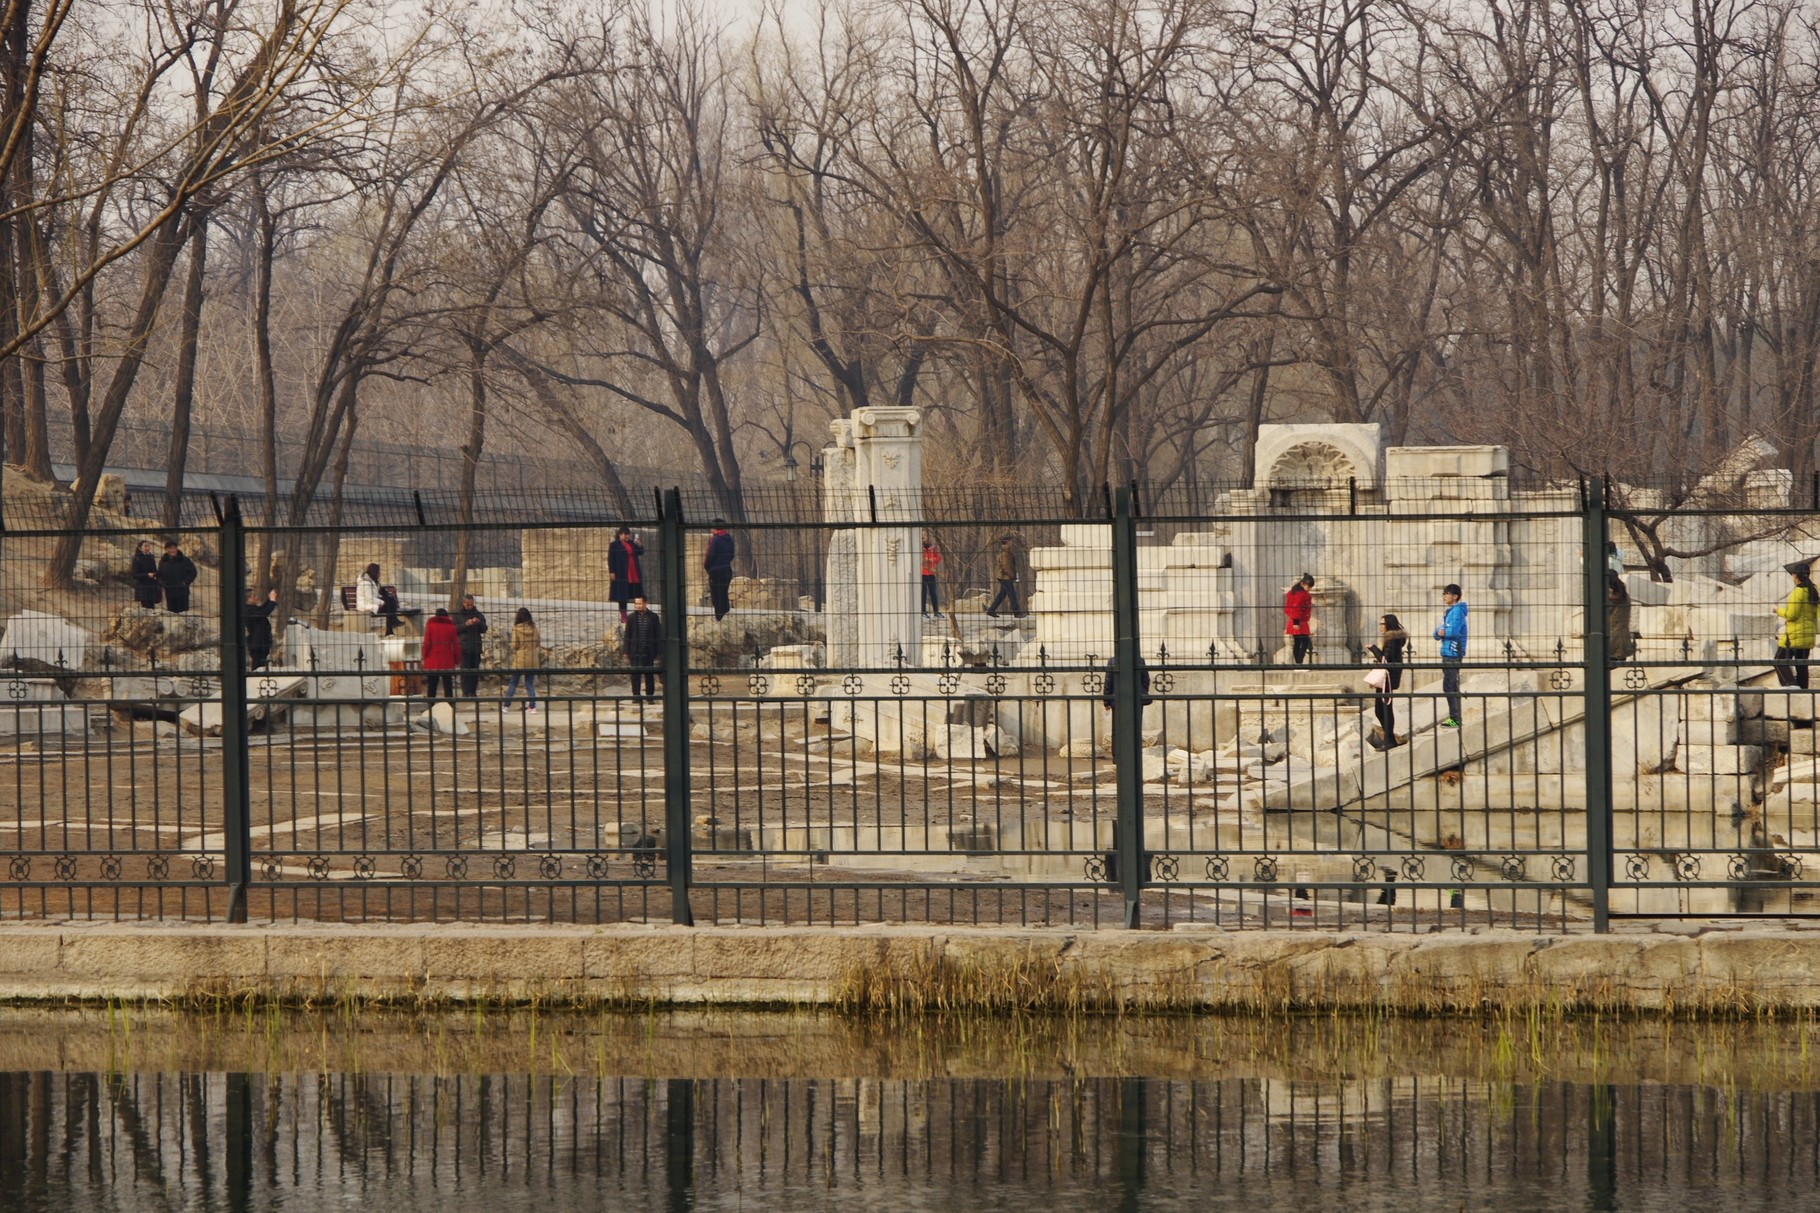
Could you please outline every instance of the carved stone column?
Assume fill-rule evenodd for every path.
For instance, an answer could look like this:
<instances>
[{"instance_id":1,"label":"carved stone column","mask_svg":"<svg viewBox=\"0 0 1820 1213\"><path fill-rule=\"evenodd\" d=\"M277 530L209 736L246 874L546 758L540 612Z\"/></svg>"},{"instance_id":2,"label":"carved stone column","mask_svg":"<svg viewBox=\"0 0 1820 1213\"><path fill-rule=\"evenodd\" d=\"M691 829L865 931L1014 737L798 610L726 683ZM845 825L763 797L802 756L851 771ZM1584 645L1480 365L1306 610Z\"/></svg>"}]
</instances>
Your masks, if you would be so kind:
<instances>
[{"instance_id":1,"label":"carved stone column","mask_svg":"<svg viewBox=\"0 0 1820 1213\"><path fill-rule=\"evenodd\" d=\"M920 537L917 525L922 516L921 413L914 408L872 407L855 411L851 418L856 490L853 500L862 525L856 532L858 665L891 668L901 659L905 668L922 665L922 629L920 615Z\"/></svg>"},{"instance_id":2,"label":"carved stone column","mask_svg":"<svg viewBox=\"0 0 1820 1213\"><path fill-rule=\"evenodd\" d=\"M857 552L855 531L837 528L828 537L825 577L825 595L822 615L827 641L827 661L835 669L859 663L859 606ZM823 517L831 523L856 522L855 503L856 495L863 505L866 490L858 484L858 463L852 440L851 423L845 418L831 421L832 443L823 450Z\"/></svg>"}]
</instances>

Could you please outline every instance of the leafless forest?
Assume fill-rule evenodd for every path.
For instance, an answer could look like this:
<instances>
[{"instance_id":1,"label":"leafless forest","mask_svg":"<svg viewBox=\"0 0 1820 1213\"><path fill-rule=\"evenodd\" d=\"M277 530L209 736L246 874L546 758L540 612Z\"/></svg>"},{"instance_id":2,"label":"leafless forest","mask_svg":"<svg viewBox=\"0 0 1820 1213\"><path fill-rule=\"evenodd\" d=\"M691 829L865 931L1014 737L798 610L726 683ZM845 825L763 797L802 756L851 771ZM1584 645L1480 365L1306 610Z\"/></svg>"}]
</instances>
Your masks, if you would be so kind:
<instances>
[{"instance_id":1,"label":"leafless forest","mask_svg":"<svg viewBox=\"0 0 1820 1213\"><path fill-rule=\"evenodd\" d=\"M1392 441L1503 442L1532 473L1687 481L1757 435L1803 486L1814 472L1820 335L1820 13L1796 0L1705 0L1665 7L1623 0L837 0L742 22L645 0L475 6L420 0L6 0L0 56L5 118L0 157L0 400L8 477L52 478L53 435L67 435L77 473L68 518L81 523L124 418L168 427L171 482L182 477L192 424L256 433L269 504L281 523L342 491L351 445L369 438L461 450L469 472L492 451L553 459L626 496L626 464L699 474L733 518L747 492L822 444L828 417L871 403L912 403L928 414L933 481L1057 485L1073 495L1137 476L1158 487L1244 478L1257 424L1277 420L1378 421ZM59 549L51 579L68 576L74 544Z\"/></svg>"}]
</instances>

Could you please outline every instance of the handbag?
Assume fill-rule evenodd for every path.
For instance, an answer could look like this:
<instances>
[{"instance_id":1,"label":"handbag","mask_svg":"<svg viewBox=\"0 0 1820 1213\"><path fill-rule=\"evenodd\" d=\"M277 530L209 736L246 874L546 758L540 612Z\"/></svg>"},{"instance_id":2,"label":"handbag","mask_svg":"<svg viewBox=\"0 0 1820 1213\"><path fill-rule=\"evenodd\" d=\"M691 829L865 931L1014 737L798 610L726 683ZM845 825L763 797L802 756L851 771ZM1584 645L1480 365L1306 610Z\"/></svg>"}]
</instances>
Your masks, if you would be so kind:
<instances>
[{"instance_id":1,"label":"handbag","mask_svg":"<svg viewBox=\"0 0 1820 1213\"><path fill-rule=\"evenodd\" d=\"M1390 682L1389 670L1384 667L1380 666L1374 666L1367 671L1364 677L1365 683L1370 687L1380 692L1388 691Z\"/></svg>"}]
</instances>

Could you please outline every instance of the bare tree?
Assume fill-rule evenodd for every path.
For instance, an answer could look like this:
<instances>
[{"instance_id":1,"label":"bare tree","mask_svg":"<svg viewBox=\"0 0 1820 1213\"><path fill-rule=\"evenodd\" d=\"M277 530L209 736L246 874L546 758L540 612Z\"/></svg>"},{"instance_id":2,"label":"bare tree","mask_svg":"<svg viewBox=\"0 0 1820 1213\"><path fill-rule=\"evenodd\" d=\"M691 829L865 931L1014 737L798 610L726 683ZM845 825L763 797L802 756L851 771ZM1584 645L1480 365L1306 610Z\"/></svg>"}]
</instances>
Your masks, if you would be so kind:
<instances>
[{"instance_id":1,"label":"bare tree","mask_svg":"<svg viewBox=\"0 0 1820 1213\"><path fill-rule=\"evenodd\" d=\"M722 513L743 519L742 474L727 367L756 339L762 327L765 295L756 259L743 255L727 213L745 199L732 138L727 68L716 33L700 13L685 5L664 29L649 9L631 7L590 40L600 67L565 90L564 107L577 152L563 201L572 272L589 275L593 309L602 322L594 332L593 359L606 373L543 369L564 383L597 387L686 433Z\"/></svg>"},{"instance_id":2,"label":"bare tree","mask_svg":"<svg viewBox=\"0 0 1820 1213\"><path fill-rule=\"evenodd\" d=\"M103 188L92 188L71 273L61 278L46 274L63 289L13 339L12 348L0 348L0 358L10 354L80 297L89 327L82 348L68 351L79 359L92 359L96 277L107 265L136 252L139 286L114 354L107 384L91 417L92 362L72 394L78 433L77 479L66 533L55 546L45 572L47 586L68 585L107 455L144 361L173 268L197 225L190 203L262 153L260 130L264 116L306 71L339 5L303 8L288 0L271 13L269 23L246 28L233 43L219 98L193 130L182 132L178 150L136 169L136 196L149 200L136 211L128 203L124 235L110 228L119 202L112 194L126 179L125 166L139 156L144 130L158 116L154 102L168 70L196 40L193 29L179 28L173 49L161 49L128 75L133 93L117 133L104 148Z\"/></svg>"}]
</instances>

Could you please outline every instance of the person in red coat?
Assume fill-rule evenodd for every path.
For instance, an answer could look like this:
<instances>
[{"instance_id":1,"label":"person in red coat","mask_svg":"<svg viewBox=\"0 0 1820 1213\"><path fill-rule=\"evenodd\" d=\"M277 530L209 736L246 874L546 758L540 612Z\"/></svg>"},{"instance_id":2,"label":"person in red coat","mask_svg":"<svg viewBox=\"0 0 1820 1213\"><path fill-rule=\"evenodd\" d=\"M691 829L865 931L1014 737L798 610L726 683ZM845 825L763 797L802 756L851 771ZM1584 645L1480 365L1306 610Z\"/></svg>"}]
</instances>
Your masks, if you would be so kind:
<instances>
[{"instance_id":1,"label":"person in red coat","mask_svg":"<svg viewBox=\"0 0 1820 1213\"><path fill-rule=\"evenodd\" d=\"M939 606L938 571L942 556L932 536L925 536L923 541L921 569L922 583L922 612L924 617L942 618Z\"/></svg>"},{"instance_id":2,"label":"person in red coat","mask_svg":"<svg viewBox=\"0 0 1820 1213\"><path fill-rule=\"evenodd\" d=\"M622 625L626 624L629 607L633 599L646 593L642 578L642 559L645 549L630 529L622 526L618 530L608 554L608 565L610 577L609 600L617 605Z\"/></svg>"},{"instance_id":3,"label":"person in red coat","mask_svg":"<svg viewBox=\"0 0 1820 1213\"><path fill-rule=\"evenodd\" d=\"M454 671L461 666L461 648L459 632L447 608L439 608L426 624L422 644L422 666L428 675L428 697L434 699L440 682L445 699L454 700Z\"/></svg>"},{"instance_id":4,"label":"person in red coat","mask_svg":"<svg viewBox=\"0 0 1820 1213\"><path fill-rule=\"evenodd\" d=\"M1316 581L1311 573L1304 573L1300 580L1289 588L1284 598L1284 611L1286 618L1285 634L1292 638L1292 659L1295 664L1303 664L1311 654L1312 648L1311 630L1313 605L1311 591Z\"/></svg>"}]
</instances>

